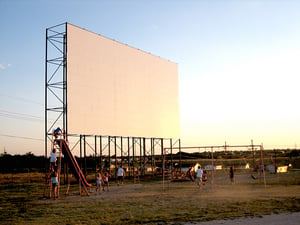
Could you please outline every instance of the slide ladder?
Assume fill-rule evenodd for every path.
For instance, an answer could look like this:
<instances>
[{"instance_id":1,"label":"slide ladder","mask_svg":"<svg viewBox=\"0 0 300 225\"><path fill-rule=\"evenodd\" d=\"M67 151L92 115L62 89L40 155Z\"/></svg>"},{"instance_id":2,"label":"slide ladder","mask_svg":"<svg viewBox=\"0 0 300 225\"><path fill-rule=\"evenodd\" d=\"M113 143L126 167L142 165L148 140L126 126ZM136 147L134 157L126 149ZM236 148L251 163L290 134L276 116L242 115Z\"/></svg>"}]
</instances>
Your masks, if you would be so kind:
<instances>
[{"instance_id":1,"label":"slide ladder","mask_svg":"<svg viewBox=\"0 0 300 225\"><path fill-rule=\"evenodd\" d=\"M81 186L83 187L87 194L89 193L88 188L92 187L90 186L92 185L88 183L83 173L70 149L68 143L64 140L66 139L57 139L53 142L55 142L55 144L59 146L65 158L69 163L71 165L71 169L73 174L76 178Z\"/></svg>"},{"instance_id":2,"label":"slide ladder","mask_svg":"<svg viewBox=\"0 0 300 225\"><path fill-rule=\"evenodd\" d=\"M53 169L50 163L48 169L46 166L45 178L45 182L44 197L48 196L47 195L47 190L49 186L50 189L49 196L51 199L52 185L51 175L53 171L51 170ZM58 183L60 186L60 180L61 162L61 152L59 151L58 159L57 163L58 165L56 166L58 177ZM55 146L55 144L53 140L52 139L52 144L51 149L54 149L54 147L57 151L59 146ZM57 191L57 195L59 198L59 185Z\"/></svg>"}]
</instances>

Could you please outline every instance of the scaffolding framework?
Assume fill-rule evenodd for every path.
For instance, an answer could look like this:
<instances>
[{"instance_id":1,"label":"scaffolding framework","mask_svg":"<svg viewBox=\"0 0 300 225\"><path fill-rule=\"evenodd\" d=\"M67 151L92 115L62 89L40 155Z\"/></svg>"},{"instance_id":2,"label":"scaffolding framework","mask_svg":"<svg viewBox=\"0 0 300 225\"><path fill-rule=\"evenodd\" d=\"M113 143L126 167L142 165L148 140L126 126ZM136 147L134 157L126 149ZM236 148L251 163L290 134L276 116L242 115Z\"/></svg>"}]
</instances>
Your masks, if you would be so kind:
<instances>
[{"instance_id":1,"label":"scaffolding framework","mask_svg":"<svg viewBox=\"0 0 300 225\"><path fill-rule=\"evenodd\" d=\"M103 167L104 160L108 160L110 169L113 164L115 168L120 164L127 164L129 169L129 175L134 175L135 171L139 170L144 174L145 165L150 165L153 172L157 163L162 163L165 146L171 149L176 145L180 152L180 139L174 142L172 138L144 137L130 137L99 135L73 134L69 134L68 129L68 117L67 106L68 102L67 95L68 84L67 79L67 23L63 23L46 29L45 65L45 169L47 174L49 149L52 145L53 133L54 128L60 127L66 140L70 145L71 149L80 160L79 164L84 173L87 173L86 162L87 153L91 151L96 160L94 168ZM61 168L69 167L66 165Z\"/></svg>"},{"instance_id":2,"label":"scaffolding framework","mask_svg":"<svg viewBox=\"0 0 300 225\"><path fill-rule=\"evenodd\" d=\"M47 159L48 151L48 146L51 146L52 137L53 133L52 130L59 126L67 135L67 51L67 36L66 38L67 33L66 28L67 30L66 22L46 29L45 68L45 156Z\"/></svg>"},{"instance_id":3,"label":"scaffolding framework","mask_svg":"<svg viewBox=\"0 0 300 225\"><path fill-rule=\"evenodd\" d=\"M210 152L210 158L207 158L207 161L210 161L210 165L211 177L212 177L211 181L212 187L214 184L214 173L216 169L216 165L214 164L219 160L215 158L214 157L214 153L220 152L224 152L225 154L231 151L239 150L243 149L247 151L250 151L252 156L252 171L258 170L259 174L259 183L261 184L263 179L264 186L265 185L266 186L265 170L264 159L264 148L262 143L261 145L253 144L253 140L252 139L250 145L228 145L225 141L225 145L213 146L186 146L180 147L180 152L183 150L196 150L200 153L201 152ZM171 149L165 146L164 151L164 160L167 161L168 156L167 158L168 153ZM255 155L258 150L259 152L259 161L257 164L255 157ZM177 150L177 147L173 147L172 150ZM164 183L165 181L163 179L163 186L164 188ZM180 160L180 164L182 162L181 158ZM180 167L181 169L181 164Z\"/></svg>"},{"instance_id":4,"label":"scaffolding framework","mask_svg":"<svg viewBox=\"0 0 300 225\"><path fill-rule=\"evenodd\" d=\"M114 170L121 165L127 169L127 175L133 177L135 172L142 176L146 175L155 175L157 168L162 168L162 164L164 152L164 147L169 147L171 154L173 148L176 148L176 152L180 152L181 143L179 138L175 143L172 138L156 138L134 137L110 136L86 135L69 135L69 140L70 148L78 155L78 159L81 167L85 174L88 170L86 158L91 157L95 159L94 165L95 169L105 169Z\"/></svg>"}]
</instances>

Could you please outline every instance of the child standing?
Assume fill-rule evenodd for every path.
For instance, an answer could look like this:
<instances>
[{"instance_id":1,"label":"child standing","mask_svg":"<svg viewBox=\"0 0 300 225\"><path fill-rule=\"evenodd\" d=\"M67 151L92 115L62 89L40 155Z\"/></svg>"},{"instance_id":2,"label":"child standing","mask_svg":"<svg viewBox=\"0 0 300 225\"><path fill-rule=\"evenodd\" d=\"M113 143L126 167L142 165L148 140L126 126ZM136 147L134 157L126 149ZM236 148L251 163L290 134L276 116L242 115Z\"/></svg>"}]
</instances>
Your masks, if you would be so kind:
<instances>
[{"instance_id":1,"label":"child standing","mask_svg":"<svg viewBox=\"0 0 300 225\"><path fill-rule=\"evenodd\" d=\"M235 182L234 177L234 168L235 167L231 166L229 172L229 177L231 181L231 183L233 186Z\"/></svg>"},{"instance_id":2,"label":"child standing","mask_svg":"<svg viewBox=\"0 0 300 225\"><path fill-rule=\"evenodd\" d=\"M55 170L56 166L56 163L58 155L56 152L56 150L54 147L52 151L50 154L50 162L51 168L49 169Z\"/></svg>"},{"instance_id":3,"label":"child standing","mask_svg":"<svg viewBox=\"0 0 300 225\"><path fill-rule=\"evenodd\" d=\"M54 199L55 201L58 197L57 194L58 180L58 176L57 171L53 171L52 175L51 176L52 184Z\"/></svg>"},{"instance_id":4,"label":"child standing","mask_svg":"<svg viewBox=\"0 0 300 225\"><path fill-rule=\"evenodd\" d=\"M106 171L104 174L103 181L104 185L103 186L103 191L106 191L104 190L106 185L107 188L107 191L109 191L109 176L110 176L108 172Z\"/></svg>"},{"instance_id":5,"label":"child standing","mask_svg":"<svg viewBox=\"0 0 300 225\"><path fill-rule=\"evenodd\" d=\"M122 185L124 181L125 171L122 166L120 166L117 171L118 181L118 187L121 182Z\"/></svg>"},{"instance_id":6,"label":"child standing","mask_svg":"<svg viewBox=\"0 0 300 225\"><path fill-rule=\"evenodd\" d=\"M101 190L102 176L100 172L101 171L99 171L96 178L96 194L99 189L99 193L101 194Z\"/></svg>"},{"instance_id":7,"label":"child standing","mask_svg":"<svg viewBox=\"0 0 300 225\"><path fill-rule=\"evenodd\" d=\"M62 133L62 130L58 127L53 131L53 134L56 140Z\"/></svg>"},{"instance_id":8,"label":"child standing","mask_svg":"<svg viewBox=\"0 0 300 225\"><path fill-rule=\"evenodd\" d=\"M202 178L203 172L200 165L199 167L198 165L198 169L196 173L197 174L196 177L196 182L200 189L202 188Z\"/></svg>"}]
</instances>

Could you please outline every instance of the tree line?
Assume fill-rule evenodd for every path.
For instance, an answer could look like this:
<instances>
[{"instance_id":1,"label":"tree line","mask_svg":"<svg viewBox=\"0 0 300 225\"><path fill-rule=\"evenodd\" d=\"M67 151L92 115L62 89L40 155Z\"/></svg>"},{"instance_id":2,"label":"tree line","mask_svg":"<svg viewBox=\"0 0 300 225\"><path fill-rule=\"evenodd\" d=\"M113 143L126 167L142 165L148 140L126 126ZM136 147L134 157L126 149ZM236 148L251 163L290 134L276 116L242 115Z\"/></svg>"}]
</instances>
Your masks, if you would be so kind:
<instances>
[{"instance_id":1,"label":"tree line","mask_svg":"<svg viewBox=\"0 0 300 225\"><path fill-rule=\"evenodd\" d=\"M37 156L30 152L23 155L10 155L5 152L0 155L0 172L3 173L20 172L37 171L44 172L49 158L45 159L45 156ZM173 155L173 159L177 159L181 158L182 160L208 158L212 157L210 152L195 153L191 153L181 152L179 157L179 153ZM214 158L217 158L221 156L226 159L237 158L242 158L246 156L250 156L252 154L251 151L246 151L244 152L227 152L225 155L224 152L214 152ZM300 150L287 150L283 151L283 150L268 151L268 154L273 156L282 157L295 158L299 158L300 154ZM85 164L87 168L95 168L96 164L99 166L99 158L91 156L82 159L76 157L77 162L80 164ZM104 166L109 163L107 157L104 161ZM112 155L111 158L115 158ZM62 157L62 162L64 160Z\"/></svg>"}]
</instances>

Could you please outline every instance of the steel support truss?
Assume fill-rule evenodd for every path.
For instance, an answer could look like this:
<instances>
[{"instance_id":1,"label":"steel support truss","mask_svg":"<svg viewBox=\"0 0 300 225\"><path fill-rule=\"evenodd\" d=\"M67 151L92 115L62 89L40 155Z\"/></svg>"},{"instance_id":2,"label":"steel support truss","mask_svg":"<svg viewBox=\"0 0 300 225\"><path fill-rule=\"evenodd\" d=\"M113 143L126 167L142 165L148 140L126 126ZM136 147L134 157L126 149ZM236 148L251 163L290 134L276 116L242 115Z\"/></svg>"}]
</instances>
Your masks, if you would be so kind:
<instances>
[{"instance_id":1,"label":"steel support truss","mask_svg":"<svg viewBox=\"0 0 300 225\"><path fill-rule=\"evenodd\" d=\"M180 164L181 143L179 138L176 142L170 138L156 138L134 137L112 136L86 135L73 135L69 135L69 145L71 150L77 157L78 163L82 169L84 174L92 173L98 169L110 171L112 176L116 178L116 171L119 166L123 166L126 171L126 176L133 177L149 175L151 176L155 175L160 175L164 172L162 168L163 168L164 149L168 147L171 160L169 160L170 165L173 165L173 160L172 155L178 153L176 161Z\"/></svg>"},{"instance_id":2,"label":"steel support truss","mask_svg":"<svg viewBox=\"0 0 300 225\"><path fill-rule=\"evenodd\" d=\"M52 140L53 129L60 127L67 135L67 66L67 39L66 34L67 25L68 24L64 23L59 25L51 27L46 29L46 38L45 61L45 156L47 159L48 153L48 149Z\"/></svg>"}]
</instances>

